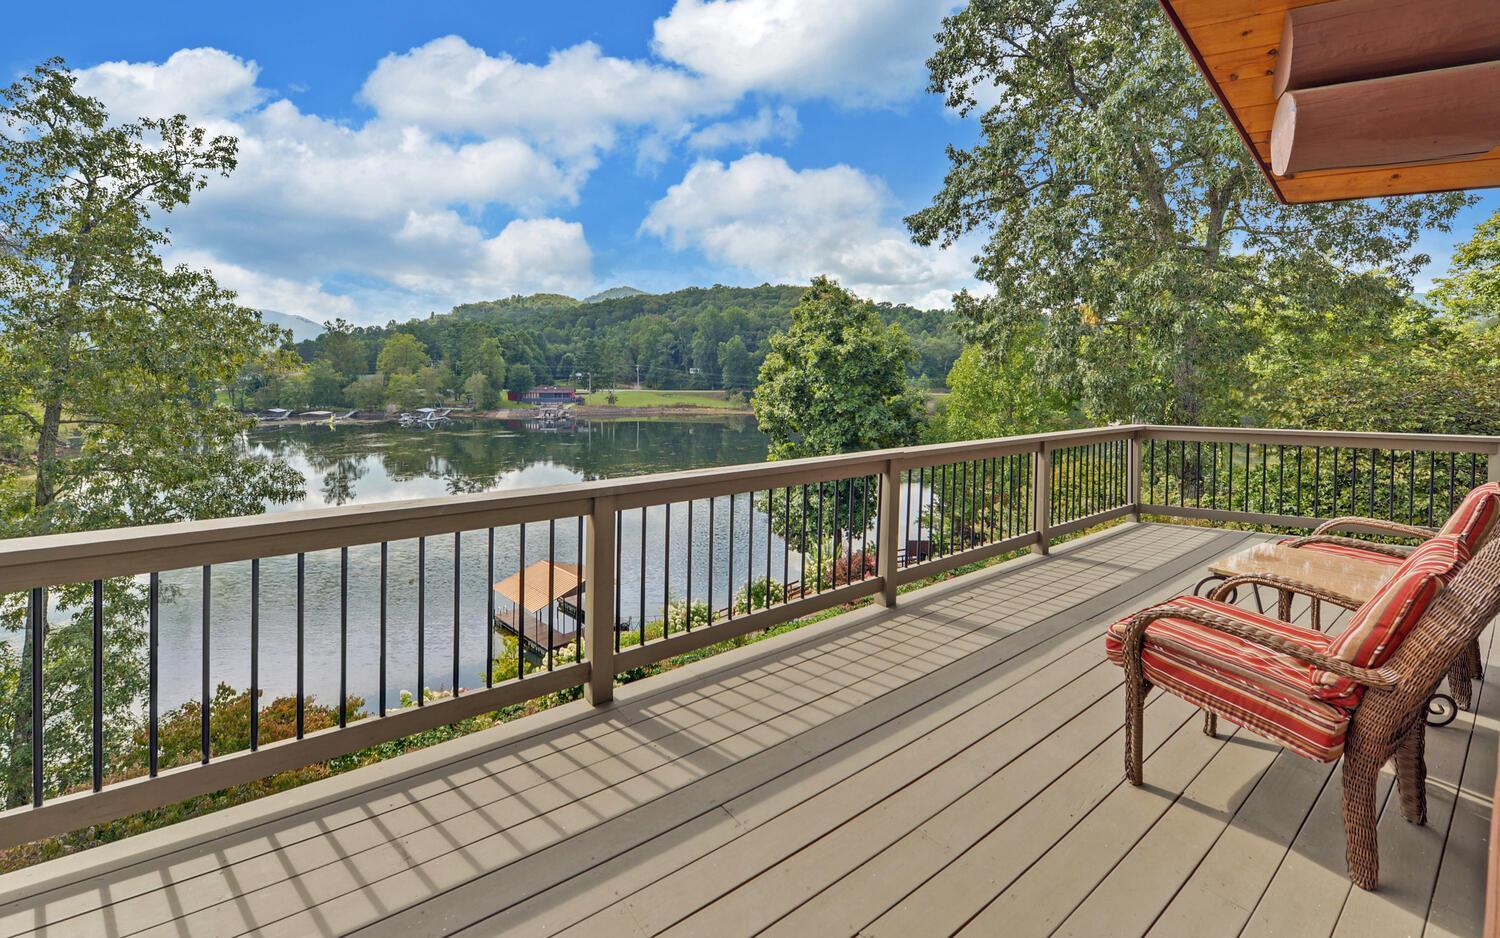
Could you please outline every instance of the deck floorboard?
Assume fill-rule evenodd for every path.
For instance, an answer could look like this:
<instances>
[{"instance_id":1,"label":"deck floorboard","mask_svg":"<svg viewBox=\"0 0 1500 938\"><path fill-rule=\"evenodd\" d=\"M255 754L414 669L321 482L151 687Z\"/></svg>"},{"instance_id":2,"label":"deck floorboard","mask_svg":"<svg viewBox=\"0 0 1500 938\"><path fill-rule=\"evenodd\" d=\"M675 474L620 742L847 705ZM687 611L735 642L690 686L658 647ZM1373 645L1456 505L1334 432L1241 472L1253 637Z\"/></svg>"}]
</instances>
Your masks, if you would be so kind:
<instances>
[{"instance_id":1,"label":"deck floorboard","mask_svg":"<svg viewBox=\"0 0 1500 938\"><path fill-rule=\"evenodd\" d=\"M263 801L264 815L229 809L219 830L209 820L115 844L0 879L0 938L44 931L48 935L566 934L1013 935L1475 935L1479 928L1500 712L1500 646L1485 633L1487 676L1478 688L1478 711L1429 733L1429 824L1408 825L1382 777L1382 890L1351 890L1344 871L1338 770L1296 757L1222 721L1217 739L1204 736L1197 711L1169 695L1152 695L1146 715L1146 787L1123 784L1121 670L1103 661L1100 636L1114 618L1192 587L1207 562L1263 536L1202 527L1129 524L906 596L896 611L862 610L622 689L618 703L596 711L579 705L493 731L346 775Z\"/></svg>"}]
</instances>

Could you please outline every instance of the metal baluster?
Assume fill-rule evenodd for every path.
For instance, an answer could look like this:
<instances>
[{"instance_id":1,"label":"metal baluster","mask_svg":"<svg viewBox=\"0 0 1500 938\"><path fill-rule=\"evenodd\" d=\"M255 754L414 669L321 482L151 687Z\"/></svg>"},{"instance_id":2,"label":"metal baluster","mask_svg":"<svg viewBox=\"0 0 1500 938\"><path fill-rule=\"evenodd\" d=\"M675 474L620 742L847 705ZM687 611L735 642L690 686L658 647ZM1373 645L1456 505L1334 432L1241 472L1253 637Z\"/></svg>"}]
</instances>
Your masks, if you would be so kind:
<instances>
[{"instance_id":1,"label":"metal baluster","mask_svg":"<svg viewBox=\"0 0 1500 938\"><path fill-rule=\"evenodd\" d=\"M151 572L148 582L148 775L154 778L158 773L159 763L159 573Z\"/></svg>"},{"instance_id":2,"label":"metal baluster","mask_svg":"<svg viewBox=\"0 0 1500 938\"><path fill-rule=\"evenodd\" d=\"M667 502L665 506L663 557L664 561L663 578L663 638L669 634L669 606L671 553L670 549L671 537L671 503Z\"/></svg>"},{"instance_id":3,"label":"metal baluster","mask_svg":"<svg viewBox=\"0 0 1500 938\"><path fill-rule=\"evenodd\" d=\"M455 699L460 695L461 669L460 653L461 639L461 542L462 532L454 532L453 570L452 659L452 694Z\"/></svg>"},{"instance_id":4,"label":"metal baluster","mask_svg":"<svg viewBox=\"0 0 1500 938\"><path fill-rule=\"evenodd\" d=\"M249 746L252 751L258 749L259 710L259 658L258 654L259 630L260 559L251 559L250 649L249 736Z\"/></svg>"},{"instance_id":5,"label":"metal baluster","mask_svg":"<svg viewBox=\"0 0 1500 938\"><path fill-rule=\"evenodd\" d=\"M417 680L416 685L416 702L419 707L425 706L425 540L422 536L418 541L418 591L417 614L416 659Z\"/></svg>"},{"instance_id":6,"label":"metal baluster","mask_svg":"<svg viewBox=\"0 0 1500 938\"><path fill-rule=\"evenodd\" d=\"M709 506L708 557L708 624L712 626L715 613L714 585L716 570L715 558L716 544L716 497L709 497ZM803 523L803 543L805 551L806 540L806 488L804 484L803 489L804 502Z\"/></svg>"},{"instance_id":7,"label":"metal baluster","mask_svg":"<svg viewBox=\"0 0 1500 938\"><path fill-rule=\"evenodd\" d=\"M44 649L46 637L47 600L45 590L35 587L31 592L30 628L32 641L31 656L31 715L32 803L36 808L43 804L44 779L44 737L45 721L43 693L44 667Z\"/></svg>"},{"instance_id":8,"label":"metal baluster","mask_svg":"<svg viewBox=\"0 0 1500 938\"><path fill-rule=\"evenodd\" d=\"M303 651L306 647L306 636L308 636L308 608L308 554L297 554L297 738L301 738L308 722L306 722L305 681L305 669L303 669Z\"/></svg>"},{"instance_id":9,"label":"metal baluster","mask_svg":"<svg viewBox=\"0 0 1500 938\"><path fill-rule=\"evenodd\" d=\"M638 577L639 591L639 643L644 646L646 642L646 573L645 568L647 540L647 506L641 506L641 522Z\"/></svg>"},{"instance_id":10,"label":"metal baluster","mask_svg":"<svg viewBox=\"0 0 1500 938\"><path fill-rule=\"evenodd\" d=\"M614 581L616 585L614 600L614 607L615 629L613 627L615 651L620 651L621 632L619 628L621 617L621 598L623 591L620 587L622 582L621 577L623 546L623 511L616 512L615 563L616 568Z\"/></svg>"},{"instance_id":11,"label":"metal baluster","mask_svg":"<svg viewBox=\"0 0 1500 938\"><path fill-rule=\"evenodd\" d=\"M486 626L486 649L485 684L487 688L493 686L493 681L495 654L494 650L495 620L495 592L494 588L495 546L495 529L491 526L487 531ZM582 518L580 515L579 562L579 569L582 570L582 537L581 532Z\"/></svg>"},{"instance_id":12,"label":"metal baluster","mask_svg":"<svg viewBox=\"0 0 1500 938\"><path fill-rule=\"evenodd\" d=\"M104 787L104 580L94 580L93 585L93 633L92 640L93 650L92 661L94 673L93 700L93 762L94 792Z\"/></svg>"},{"instance_id":13,"label":"metal baluster","mask_svg":"<svg viewBox=\"0 0 1500 938\"><path fill-rule=\"evenodd\" d=\"M1372 517L1376 517L1375 505L1376 487L1376 478L1378 470L1378 451L1372 447L1371 451L1370 480L1369 510L1367 516Z\"/></svg>"},{"instance_id":14,"label":"metal baluster","mask_svg":"<svg viewBox=\"0 0 1500 938\"><path fill-rule=\"evenodd\" d=\"M554 669L555 619L556 601L552 598L556 595L555 582L555 519L548 519L548 594L549 600L547 610L547 633L548 637L546 659L548 672Z\"/></svg>"},{"instance_id":15,"label":"metal baluster","mask_svg":"<svg viewBox=\"0 0 1500 938\"><path fill-rule=\"evenodd\" d=\"M1339 512L1339 467L1338 463L1339 457L1339 450L1336 446L1333 451L1333 478L1332 501L1332 515L1338 516Z\"/></svg>"},{"instance_id":16,"label":"metal baluster","mask_svg":"<svg viewBox=\"0 0 1500 938\"><path fill-rule=\"evenodd\" d=\"M696 534L694 524L694 512L695 500L690 499L687 504L687 546L685 562L685 577L686 587L685 610L685 631L691 631L693 620L693 605L692 601L693 579L693 557Z\"/></svg>"},{"instance_id":17,"label":"metal baluster","mask_svg":"<svg viewBox=\"0 0 1500 938\"><path fill-rule=\"evenodd\" d=\"M1434 453L1429 450L1428 459L1428 495L1427 526L1434 526Z\"/></svg>"},{"instance_id":18,"label":"metal baluster","mask_svg":"<svg viewBox=\"0 0 1500 938\"><path fill-rule=\"evenodd\" d=\"M527 525L523 522L518 527L518 599L515 603L514 613L517 649L517 679L525 677L525 658L524 651L527 622L524 604L526 594L525 590L527 533Z\"/></svg>"},{"instance_id":19,"label":"metal baluster","mask_svg":"<svg viewBox=\"0 0 1500 938\"><path fill-rule=\"evenodd\" d=\"M575 563L580 578L582 578L584 567L585 526L584 516L580 515L577 519L577 537L575 543ZM574 624L574 636L575 662L583 661L582 624L575 617ZM582 591L578 595L580 612L585 607L583 604L587 595L587 585L585 581Z\"/></svg>"},{"instance_id":20,"label":"metal baluster","mask_svg":"<svg viewBox=\"0 0 1500 938\"><path fill-rule=\"evenodd\" d=\"M348 546L341 548L340 565L340 661L339 724L341 728L347 726L348 669L347 665L348 659L347 649L348 639Z\"/></svg>"},{"instance_id":21,"label":"metal baluster","mask_svg":"<svg viewBox=\"0 0 1500 938\"><path fill-rule=\"evenodd\" d=\"M379 598L378 675L379 693L378 712L381 717L386 716L387 680L387 632L388 610L388 542L382 542L380 546L380 579Z\"/></svg>"},{"instance_id":22,"label":"metal baluster","mask_svg":"<svg viewBox=\"0 0 1500 938\"><path fill-rule=\"evenodd\" d=\"M206 765L210 760L211 744L211 709L212 705L210 647L211 613L210 609L211 597L211 567L206 565L202 567L202 639L201 643L202 661L201 665L202 697L200 710L201 762Z\"/></svg>"}]
</instances>

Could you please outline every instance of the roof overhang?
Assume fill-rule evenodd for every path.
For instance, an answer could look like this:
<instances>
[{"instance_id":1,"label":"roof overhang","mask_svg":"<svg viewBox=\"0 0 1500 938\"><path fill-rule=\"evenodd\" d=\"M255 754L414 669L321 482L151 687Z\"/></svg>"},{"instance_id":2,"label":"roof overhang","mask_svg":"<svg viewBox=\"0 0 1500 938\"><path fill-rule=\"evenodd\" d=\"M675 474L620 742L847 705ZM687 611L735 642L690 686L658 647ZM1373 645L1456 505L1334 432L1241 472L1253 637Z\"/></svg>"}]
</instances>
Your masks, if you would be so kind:
<instances>
[{"instance_id":1,"label":"roof overhang","mask_svg":"<svg viewBox=\"0 0 1500 938\"><path fill-rule=\"evenodd\" d=\"M1500 186L1500 28L1499 0L1158 0L1280 201L1302 203Z\"/></svg>"}]
</instances>

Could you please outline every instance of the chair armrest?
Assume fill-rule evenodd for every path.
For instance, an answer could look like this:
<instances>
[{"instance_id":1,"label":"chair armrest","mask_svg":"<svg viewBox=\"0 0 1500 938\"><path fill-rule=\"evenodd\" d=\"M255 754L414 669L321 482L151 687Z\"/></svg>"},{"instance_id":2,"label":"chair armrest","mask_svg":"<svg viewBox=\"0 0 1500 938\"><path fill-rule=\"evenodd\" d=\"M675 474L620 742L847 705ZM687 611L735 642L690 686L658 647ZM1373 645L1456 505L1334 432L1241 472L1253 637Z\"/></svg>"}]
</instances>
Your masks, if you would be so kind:
<instances>
[{"instance_id":1,"label":"chair armrest","mask_svg":"<svg viewBox=\"0 0 1500 938\"><path fill-rule=\"evenodd\" d=\"M1226 580L1214 589L1209 598L1218 601L1225 601L1225 597L1238 585L1262 585L1307 596L1313 599L1325 601L1349 610L1356 610L1364 603L1353 598L1313 584L1287 577L1268 573L1266 574L1247 574L1234 577Z\"/></svg>"},{"instance_id":2,"label":"chair armrest","mask_svg":"<svg viewBox=\"0 0 1500 938\"><path fill-rule=\"evenodd\" d=\"M1298 548L1308 544L1323 543L1352 547L1369 552L1382 554L1405 559L1415 548L1411 546L1388 544L1335 535L1314 535L1301 537L1285 542L1285 547Z\"/></svg>"},{"instance_id":3,"label":"chair armrest","mask_svg":"<svg viewBox=\"0 0 1500 938\"><path fill-rule=\"evenodd\" d=\"M1337 658L1316 652L1270 631L1205 610L1167 604L1146 609L1132 618L1126 627L1123 643L1127 662L1138 675L1147 625L1160 618L1180 618L1256 644L1370 688L1390 690L1399 686L1396 674L1388 669L1361 668Z\"/></svg>"},{"instance_id":4,"label":"chair armrest","mask_svg":"<svg viewBox=\"0 0 1500 938\"><path fill-rule=\"evenodd\" d=\"M1380 519L1355 516L1341 516L1322 523L1314 530L1313 535L1320 535L1345 527L1357 527L1371 530L1381 534L1426 540L1438 533L1432 529Z\"/></svg>"}]
</instances>

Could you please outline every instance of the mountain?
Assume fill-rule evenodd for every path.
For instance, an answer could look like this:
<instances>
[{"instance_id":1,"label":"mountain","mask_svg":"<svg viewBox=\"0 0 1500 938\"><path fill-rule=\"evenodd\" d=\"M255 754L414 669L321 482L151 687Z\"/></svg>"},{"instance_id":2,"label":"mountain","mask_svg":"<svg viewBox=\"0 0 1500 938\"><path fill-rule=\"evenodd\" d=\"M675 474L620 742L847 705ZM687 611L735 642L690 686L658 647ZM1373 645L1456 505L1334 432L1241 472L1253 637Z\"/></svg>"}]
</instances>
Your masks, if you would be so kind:
<instances>
[{"instance_id":1,"label":"mountain","mask_svg":"<svg viewBox=\"0 0 1500 938\"><path fill-rule=\"evenodd\" d=\"M268 309L257 310L265 323L287 329L292 332L294 342L299 342L317 337L325 331L323 325L305 317Z\"/></svg>"},{"instance_id":2,"label":"mountain","mask_svg":"<svg viewBox=\"0 0 1500 938\"><path fill-rule=\"evenodd\" d=\"M602 301L647 295L646 292L629 286L623 285L607 289L586 298L581 302L588 303L596 303Z\"/></svg>"}]
</instances>

